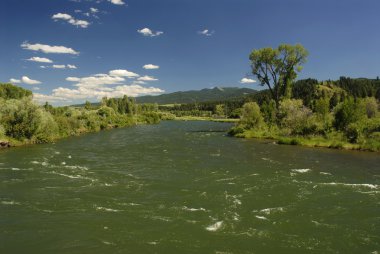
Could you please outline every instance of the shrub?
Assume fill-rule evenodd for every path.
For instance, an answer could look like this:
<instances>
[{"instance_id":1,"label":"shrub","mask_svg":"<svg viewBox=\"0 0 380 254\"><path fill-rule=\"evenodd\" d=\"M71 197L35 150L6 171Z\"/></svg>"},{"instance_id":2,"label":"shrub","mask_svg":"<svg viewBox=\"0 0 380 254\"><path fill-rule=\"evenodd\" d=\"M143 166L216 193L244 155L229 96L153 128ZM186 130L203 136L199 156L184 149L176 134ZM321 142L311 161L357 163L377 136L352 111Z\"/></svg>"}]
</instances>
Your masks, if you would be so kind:
<instances>
[{"instance_id":1,"label":"shrub","mask_svg":"<svg viewBox=\"0 0 380 254\"><path fill-rule=\"evenodd\" d=\"M248 102L243 105L242 114L240 122L240 126L241 125L246 129L256 128L260 128L264 126L264 120L261 114L260 108L256 102Z\"/></svg>"},{"instance_id":2,"label":"shrub","mask_svg":"<svg viewBox=\"0 0 380 254\"><path fill-rule=\"evenodd\" d=\"M303 105L302 100L298 99L299 100L291 99L285 99L280 102L279 110L281 126L290 130L290 134L309 134L314 132L316 128L314 118L311 110Z\"/></svg>"},{"instance_id":3,"label":"shrub","mask_svg":"<svg viewBox=\"0 0 380 254\"><path fill-rule=\"evenodd\" d=\"M58 127L50 113L45 111L44 109L36 105L32 102L30 97L24 97L23 99L17 100L12 99L5 101L0 109L1 122L2 122L6 135L19 140L28 139L34 142L47 142L53 140L58 133Z\"/></svg>"},{"instance_id":4,"label":"shrub","mask_svg":"<svg viewBox=\"0 0 380 254\"><path fill-rule=\"evenodd\" d=\"M273 125L276 124L277 118L277 113L276 104L274 100L270 100L268 104L268 102L264 102L261 107L261 111L263 115L265 122L269 124L269 125Z\"/></svg>"},{"instance_id":5,"label":"shrub","mask_svg":"<svg viewBox=\"0 0 380 254\"><path fill-rule=\"evenodd\" d=\"M335 116L334 125L337 130L341 130L345 131L348 128L349 124L356 122L362 119L366 115L365 110L362 105L359 105L359 103L355 102L353 98L351 97L350 97L346 99L335 108Z\"/></svg>"},{"instance_id":6,"label":"shrub","mask_svg":"<svg viewBox=\"0 0 380 254\"><path fill-rule=\"evenodd\" d=\"M361 99L360 104L361 102L361 107L365 108L365 112L367 117L369 118L373 118L377 116L378 110L378 104L375 98L373 97L366 97L368 98Z\"/></svg>"}]
</instances>

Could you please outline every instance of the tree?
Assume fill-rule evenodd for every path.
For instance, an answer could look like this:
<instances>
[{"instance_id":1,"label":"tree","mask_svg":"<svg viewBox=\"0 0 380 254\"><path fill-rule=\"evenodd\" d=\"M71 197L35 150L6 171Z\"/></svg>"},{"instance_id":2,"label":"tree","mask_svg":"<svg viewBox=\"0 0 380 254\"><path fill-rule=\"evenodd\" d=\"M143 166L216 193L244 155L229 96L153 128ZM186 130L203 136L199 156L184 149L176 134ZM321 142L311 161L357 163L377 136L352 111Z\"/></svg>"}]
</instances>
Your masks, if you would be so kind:
<instances>
[{"instance_id":1,"label":"tree","mask_svg":"<svg viewBox=\"0 0 380 254\"><path fill-rule=\"evenodd\" d=\"M86 99L85 106L86 111L87 110L91 110L92 106L90 102L87 100Z\"/></svg>"},{"instance_id":2,"label":"tree","mask_svg":"<svg viewBox=\"0 0 380 254\"><path fill-rule=\"evenodd\" d=\"M306 62L308 54L307 50L300 44L292 45L286 44L282 44L276 49L270 47L254 50L252 52L249 58L251 62L252 72L259 80L262 86L266 85L268 87L277 107L279 106L279 102L282 97L289 98L291 97L291 88L292 82L296 79L297 75L302 69L302 64Z\"/></svg>"},{"instance_id":3,"label":"tree","mask_svg":"<svg viewBox=\"0 0 380 254\"><path fill-rule=\"evenodd\" d=\"M261 113L259 105L255 102L249 102L244 104L242 110L242 114L240 122L246 129L257 128L263 127L265 123L264 124L264 119Z\"/></svg>"}]
</instances>

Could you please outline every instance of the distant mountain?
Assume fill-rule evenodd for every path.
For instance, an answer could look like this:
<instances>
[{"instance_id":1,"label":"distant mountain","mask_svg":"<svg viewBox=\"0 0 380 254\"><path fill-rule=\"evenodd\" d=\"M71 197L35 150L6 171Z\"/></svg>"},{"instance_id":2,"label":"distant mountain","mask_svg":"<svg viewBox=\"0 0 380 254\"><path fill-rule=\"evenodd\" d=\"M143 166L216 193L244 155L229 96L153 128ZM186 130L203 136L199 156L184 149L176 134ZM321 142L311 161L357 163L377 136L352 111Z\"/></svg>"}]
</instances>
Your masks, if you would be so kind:
<instances>
[{"instance_id":1,"label":"distant mountain","mask_svg":"<svg viewBox=\"0 0 380 254\"><path fill-rule=\"evenodd\" d=\"M194 90L188 91L182 91L171 93L154 96L143 96L135 98L138 103L147 103L170 104L179 104L199 102L214 101L220 101L232 99L241 97L249 94L253 94L258 91L251 89L247 88L229 87L216 87L211 89Z\"/></svg>"}]
</instances>

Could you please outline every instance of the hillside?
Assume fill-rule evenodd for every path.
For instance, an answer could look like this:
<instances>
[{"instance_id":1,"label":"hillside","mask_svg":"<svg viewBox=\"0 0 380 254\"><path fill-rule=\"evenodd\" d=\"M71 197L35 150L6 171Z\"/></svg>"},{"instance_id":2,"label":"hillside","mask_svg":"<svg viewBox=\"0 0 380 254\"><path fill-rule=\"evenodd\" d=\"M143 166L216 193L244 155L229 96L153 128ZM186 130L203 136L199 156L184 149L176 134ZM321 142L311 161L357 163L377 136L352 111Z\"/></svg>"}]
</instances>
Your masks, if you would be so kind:
<instances>
[{"instance_id":1,"label":"hillside","mask_svg":"<svg viewBox=\"0 0 380 254\"><path fill-rule=\"evenodd\" d=\"M178 104L199 102L214 101L220 101L227 100L244 96L244 95L256 93L256 90L251 89L247 88L229 87L217 87L210 89L195 90L187 91L182 91L171 93L154 96L146 96L136 97L136 101L139 103L147 103L170 104Z\"/></svg>"}]
</instances>

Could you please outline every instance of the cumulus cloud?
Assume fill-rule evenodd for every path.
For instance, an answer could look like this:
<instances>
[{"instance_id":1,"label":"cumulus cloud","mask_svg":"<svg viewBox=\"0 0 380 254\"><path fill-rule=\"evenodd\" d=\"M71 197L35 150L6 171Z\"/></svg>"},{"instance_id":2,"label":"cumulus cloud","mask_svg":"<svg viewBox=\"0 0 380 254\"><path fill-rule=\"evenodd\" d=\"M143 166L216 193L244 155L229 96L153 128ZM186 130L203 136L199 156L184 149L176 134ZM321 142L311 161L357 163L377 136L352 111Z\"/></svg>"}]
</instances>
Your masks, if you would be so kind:
<instances>
[{"instance_id":1,"label":"cumulus cloud","mask_svg":"<svg viewBox=\"0 0 380 254\"><path fill-rule=\"evenodd\" d=\"M64 65L53 65L52 68L59 69L64 69L67 67Z\"/></svg>"},{"instance_id":2,"label":"cumulus cloud","mask_svg":"<svg viewBox=\"0 0 380 254\"><path fill-rule=\"evenodd\" d=\"M8 81L11 83L16 84L21 83L21 80L12 78Z\"/></svg>"},{"instance_id":3,"label":"cumulus cloud","mask_svg":"<svg viewBox=\"0 0 380 254\"><path fill-rule=\"evenodd\" d=\"M72 69L77 69L77 67L75 65L67 64L67 68Z\"/></svg>"},{"instance_id":4,"label":"cumulus cloud","mask_svg":"<svg viewBox=\"0 0 380 254\"><path fill-rule=\"evenodd\" d=\"M30 78L26 76L22 76L21 81L26 84L32 85L41 84L41 82L37 80L30 79Z\"/></svg>"},{"instance_id":5,"label":"cumulus cloud","mask_svg":"<svg viewBox=\"0 0 380 254\"><path fill-rule=\"evenodd\" d=\"M124 3L123 0L107 0L113 4L118 5L125 5L125 1Z\"/></svg>"},{"instance_id":6,"label":"cumulus cloud","mask_svg":"<svg viewBox=\"0 0 380 254\"><path fill-rule=\"evenodd\" d=\"M75 83L73 84L74 88L59 87L53 90L50 95L39 94L35 94L34 99L41 102L47 101L60 103L61 102L67 103L78 102L82 102L85 100L99 100L103 97L121 97L125 95L136 97L142 95L150 95L163 93L165 91L156 87L146 87L142 86L144 82L134 80L129 84L125 84L127 76L124 75L127 72L118 72L121 70L112 70L116 73L124 76L114 76L110 74L97 74L85 77L67 77L66 80ZM112 71L108 72L112 74Z\"/></svg>"},{"instance_id":7,"label":"cumulus cloud","mask_svg":"<svg viewBox=\"0 0 380 254\"><path fill-rule=\"evenodd\" d=\"M116 69L118 70L111 70L109 73L110 76L122 77L133 78L139 77L140 75L136 73L126 70L120 69Z\"/></svg>"},{"instance_id":8,"label":"cumulus cloud","mask_svg":"<svg viewBox=\"0 0 380 254\"><path fill-rule=\"evenodd\" d=\"M140 30L137 30L137 32L145 36L152 37L158 36L163 34L163 32L162 31L158 31L154 32L150 29L148 28L144 28Z\"/></svg>"},{"instance_id":9,"label":"cumulus cloud","mask_svg":"<svg viewBox=\"0 0 380 254\"><path fill-rule=\"evenodd\" d=\"M37 80L30 79L30 78L26 76L22 76L22 78L20 79L16 79L12 78L8 81L11 83L17 84L22 83L32 85L41 84L41 82Z\"/></svg>"},{"instance_id":10,"label":"cumulus cloud","mask_svg":"<svg viewBox=\"0 0 380 254\"><path fill-rule=\"evenodd\" d=\"M141 81L155 81L159 80L151 76L143 76L141 77L140 77L136 80Z\"/></svg>"},{"instance_id":11,"label":"cumulus cloud","mask_svg":"<svg viewBox=\"0 0 380 254\"><path fill-rule=\"evenodd\" d=\"M80 81L80 78L76 77L67 77L66 80L72 82L76 82Z\"/></svg>"},{"instance_id":12,"label":"cumulus cloud","mask_svg":"<svg viewBox=\"0 0 380 254\"><path fill-rule=\"evenodd\" d=\"M87 28L90 24L88 21L84 20L75 19L75 18L68 14L64 13L57 13L52 16L52 19L56 21L59 20L63 20L68 22L68 23L78 27L85 28Z\"/></svg>"},{"instance_id":13,"label":"cumulus cloud","mask_svg":"<svg viewBox=\"0 0 380 254\"><path fill-rule=\"evenodd\" d=\"M198 31L198 34L206 36L212 36L215 32L216 31L211 31L207 29L205 29L201 31Z\"/></svg>"},{"instance_id":14,"label":"cumulus cloud","mask_svg":"<svg viewBox=\"0 0 380 254\"><path fill-rule=\"evenodd\" d=\"M21 44L21 47L24 49L35 51L40 51L44 53L49 53L66 54L70 54L77 55L80 53L70 48L63 46L52 46L44 44L38 44L40 43L34 44L32 44L25 42Z\"/></svg>"},{"instance_id":15,"label":"cumulus cloud","mask_svg":"<svg viewBox=\"0 0 380 254\"><path fill-rule=\"evenodd\" d=\"M71 64L64 65L64 64L62 65L52 65L51 67L55 69L67 69L65 68L72 69L76 69L78 68L74 65L69 65Z\"/></svg>"},{"instance_id":16,"label":"cumulus cloud","mask_svg":"<svg viewBox=\"0 0 380 254\"><path fill-rule=\"evenodd\" d=\"M142 67L145 69L149 69L147 70L155 69L159 69L159 67L160 66L151 64L147 64Z\"/></svg>"},{"instance_id":17,"label":"cumulus cloud","mask_svg":"<svg viewBox=\"0 0 380 254\"><path fill-rule=\"evenodd\" d=\"M245 84L251 83L255 83L256 81L252 79L248 78L242 78L240 82L240 83Z\"/></svg>"},{"instance_id":18,"label":"cumulus cloud","mask_svg":"<svg viewBox=\"0 0 380 254\"><path fill-rule=\"evenodd\" d=\"M53 61L47 58L39 57L32 57L26 60L36 62L47 63L52 63Z\"/></svg>"}]
</instances>

